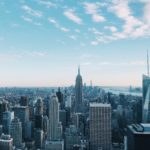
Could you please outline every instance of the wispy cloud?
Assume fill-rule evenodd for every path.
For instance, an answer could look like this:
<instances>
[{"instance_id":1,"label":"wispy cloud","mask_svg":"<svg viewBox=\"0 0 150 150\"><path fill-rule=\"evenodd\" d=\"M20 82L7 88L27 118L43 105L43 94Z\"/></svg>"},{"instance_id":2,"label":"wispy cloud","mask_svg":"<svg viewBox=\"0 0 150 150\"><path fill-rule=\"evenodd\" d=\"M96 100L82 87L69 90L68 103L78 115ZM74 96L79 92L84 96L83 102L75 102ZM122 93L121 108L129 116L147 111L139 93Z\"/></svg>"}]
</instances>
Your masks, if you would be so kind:
<instances>
[{"instance_id":1,"label":"wispy cloud","mask_svg":"<svg viewBox=\"0 0 150 150\"><path fill-rule=\"evenodd\" d=\"M118 29L114 26L105 26L104 29L107 29L111 31L112 32L116 32L117 30Z\"/></svg>"},{"instance_id":2,"label":"wispy cloud","mask_svg":"<svg viewBox=\"0 0 150 150\"><path fill-rule=\"evenodd\" d=\"M32 9L32 8L27 5L23 5L22 8L27 14L37 17L42 17L42 12L41 11Z\"/></svg>"},{"instance_id":3,"label":"wispy cloud","mask_svg":"<svg viewBox=\"0 0 150 150\"><path fill-rule=\"evenodd\" d=\"M25 16L20 17L25 21L31 23L34 21L30 18Z\"/></svg>"},{"instance_id":4,"label":"wispy cloud","mask_svg":"<svg viewBox=\"0 0 150 150\"><path fill-rule=\"evenodd\" d=\"M71 30L67 28L62 26L57 22L59 21L57 21L53 18L48 18L49 23L53 24L55 27L64 32L69 32Z\"/></svg>"},{"instance_id":5,"label":"wispy cloud","mask_svg":"<svg viewBox=\"0 0 150 150\"><path fill-rule=\"evenodd\" d=\"M56 4L52 3L51 1L43 0L37 0L38 3L46 6L47 8L56 7Z\"/></svg>"},{"instance_id":6,"label":"wispy cloud","mask_svg":"<svg viewBox=\"0 0 150 150\"><path fill-rule=\"evenodd\" d=\"M149 24L147 25L150 25L150 1L148 0L147 0L145 4L144 11L144 17L145 21Z\"/></svg>"},{"instance_id":7,"label":"wispy cloud","mask_svg":"<svg viewBox=\"0 0 150 150\"><path fill-rule=\"evenodd\" d=\"M100 3L94 3L84 2L83 4L87 14L90 14L92 16L92 20L95 22L104 22L106 20L104 16L100 15L99 9L100 7Z\"/></svg>"},{"instance_id":8,"label":"wispy cloud","mask_svg":"<svg viewBox=\"0 0 150 150\"><path fill-rule=\"evenodd\" d=\"M58 23L55 19L51 18L48 18L48 21L56 27L60 26L59 25Z\"/></svg>"},{"instance_id":9,"label":"wispy cloud","mask_svg":"<svg viewBox=\"0 0 150 150\"><path fill-rule=\"evenodd\" d=\"M47 53L46 52L38 51L25 51L24 54L25 55L36 57L42 57L47 56Z\"/></svg>"},{"instance_id":10,"label":"wispy cloud","mask_svg":"<svg viewBox=\"0 0 150 150\"><path fill-rule=\"evenodd\" d=\"M124 67L122 66L126 67L127 65L127 67L132 66L130 67L135 66L143 66L147 64L143 61L138 61L124 62L120 62L118 63L106 61L104 62L99 62L98 65L105 66L120 66Z\"/></svg>"},{"instance_id":11,"label":"wispy cloud","mask_svg":"<svg viewBox=\"0 0 150 150\"><path fill-rule=\"evenodd\" d=\"M77 37L74 35L70 35L69 38L73 40L77 40Z\"/></svg>"},{"instance_id":12,"label":"wispy cloud","mask_svg":"<svg viewBox=\"0 0 150 150\"><path fill-rule=\"evenodd\" d=\"M36 26L42 26L42 23L34 21L34 20L29 17L23 16L20 17L24 20L24 21L32 24ZM13 27L17 27L21 26L16 24L14 25L13 26Z\"/></svg>"},{"instance_id":13,"label":"wispy cloud","mask_svg":"<svg viewBox=\"0 0 150 150\"><path fill-rule=\"evenodd\" d=\"M81 18L76 15L74 10L72 9L69 9L65 10L64 14L67 18L76 23L80 25L84 23L83 22Z\"/></svg>"},{"instance_id":14,"label":"wispy cloud","mask_svg":"<svg viewBox=\"0 0 150 150\"><path fill-rule=\"evenodd\" d=\"M88 31L96 35L103 35L103 32L100 31L93 27L92 28L88 28Z\"/></svg>"},{"instance_id":15,"label":"wispy cloud","mask_svg":"<svg viewBox=\"0 0 150 150\"><path fill-rule=\"evenodd\" d=\"M109 8L109 12L110 11L116 14L117 17L121 19L125 22L123 26L122 25L123 30L122 32L114 33L113 35L114 39L119 39L126 38L130 37L135 38L139 37L144 36L148 33L146 33L148 30L148 25L146 24L142 21L134 16L133 15L132 11L129 6L129 0L113 0L112 4ZM146 5L145 10L145 12L148 12L146 10L146 9L148 5ZM148 8L147 10L149 10ZM144 13L146 14L148 13L146 13ZM148 15L144 15L146 16Z\"/></svg>"},{"instance_id":16,"label":"wispy cloud","mask_svg":"<svg viewBox=\"0 0 150 150\"><path fill-rule=\"evenodd\" d=\"M60 30L64 32L69 32L70 30L69 29L64 27L60 27Z\"/></svg>"}]
</instances>

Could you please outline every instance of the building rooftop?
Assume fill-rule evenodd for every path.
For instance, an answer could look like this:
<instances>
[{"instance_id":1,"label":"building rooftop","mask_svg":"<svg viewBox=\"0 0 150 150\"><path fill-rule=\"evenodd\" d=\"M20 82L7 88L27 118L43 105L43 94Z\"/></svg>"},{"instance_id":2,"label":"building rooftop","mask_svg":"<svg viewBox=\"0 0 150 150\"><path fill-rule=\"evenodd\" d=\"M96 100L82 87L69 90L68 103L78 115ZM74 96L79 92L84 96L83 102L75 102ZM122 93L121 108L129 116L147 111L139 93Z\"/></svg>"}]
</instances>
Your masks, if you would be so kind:
<instances>
[{"instance_id":1,"label":"building rooftop","mask_svg":"<svg viewBox=\"0 0 150 150\"><path fill-rule=\"evenodd\" d=\"M135 134L150 134L150 124L140 123L142 124L133 124L128 126L129 129Z\"/></svg>"},{"instance_id":2,"label":"building rooftop","mask_svg":"<svg viewBox=\"0 0 150 150\"><path fill-rule=\"evenodd\" d=\"M90 107L111 107L111 105L106 103L99 103L93 102L95 103L90 103Z\"/></svg>"}]
</instances>

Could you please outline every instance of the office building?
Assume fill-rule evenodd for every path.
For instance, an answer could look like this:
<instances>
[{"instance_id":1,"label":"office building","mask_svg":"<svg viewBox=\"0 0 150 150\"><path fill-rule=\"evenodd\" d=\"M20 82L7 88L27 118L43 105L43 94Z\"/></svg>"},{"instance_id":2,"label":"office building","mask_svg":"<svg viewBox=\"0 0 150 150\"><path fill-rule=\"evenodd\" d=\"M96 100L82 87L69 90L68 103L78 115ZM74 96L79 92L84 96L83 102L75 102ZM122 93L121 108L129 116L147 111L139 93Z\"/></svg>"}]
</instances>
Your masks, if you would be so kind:
<instances>
[{"instance_id":1,"label":"office building","mask_svg":"<svg viewBox=\"0 0 150 150\"><path fill-rule=\"evenodd\" d=\"M90 150L100 150L98 149L107 150L111 150L111 108L110 104L96 103L90 103Z\"/></svg>"},{"instance_id":2,"label":"office building","mask_svg":"<svg viewBox=\"0 0 150 150\"><path fill-rule=\"evenodd\" d=\"M22 125L20 121L16 116L12 121L9 128L9 133L13 139L13 145L17 148L21 148L22 146Z\"/></svg>"},{"instance_id":3,"label":"office building","mask_svg":"<svg viewBox=\"0 0 150 150\"><path fill-rule=\"evenodd\" d=\"M14 118L14 112L9 111L5 111L4 113L3 111L3 120L2 124L3 126L3 133L8 134L9 132L9 127L11 122Z\"/></svg>"},{"instance_id":4,"label":"office building","mask_svg":"<svg viewBox=\"0 0 150 150\"><path fill-rule=\"evenodd\" d=\"M10 135L8 135L2 134L0 138L0 150L13 150L13 140Z\"/></svg>"},{"instance_id":5,"label":"office building","mask_svg":"<svg viewBox=\"0 0 150 150\"><path fill-rule=\"evenodd\" d=\"M127 150L149 150L150 148L150 124L145 124L141 123L143 124L133 124L128 126L127 131Z\"/></svg>"}]
</instances>

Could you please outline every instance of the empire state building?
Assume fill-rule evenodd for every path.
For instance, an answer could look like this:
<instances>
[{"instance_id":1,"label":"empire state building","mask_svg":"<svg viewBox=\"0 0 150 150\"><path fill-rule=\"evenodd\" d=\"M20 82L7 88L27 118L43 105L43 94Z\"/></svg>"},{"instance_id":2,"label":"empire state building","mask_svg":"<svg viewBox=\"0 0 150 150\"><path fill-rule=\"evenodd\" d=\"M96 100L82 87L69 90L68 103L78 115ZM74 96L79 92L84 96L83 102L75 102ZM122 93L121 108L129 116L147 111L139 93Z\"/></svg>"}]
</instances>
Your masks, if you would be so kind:
<instances>
[{"instance_id":1,"label":"empire state building","mask_svg":"<svg viewBox=\"0 0 150 150\"><path fill-rule=\"evenodd\" d=\"M78 74L76 78L75 89L75 111L77 112L81 112L82 108L82 104L83 90L82 78L80 74L80 67L78 67Z\"/></svg>"}]
</instances>

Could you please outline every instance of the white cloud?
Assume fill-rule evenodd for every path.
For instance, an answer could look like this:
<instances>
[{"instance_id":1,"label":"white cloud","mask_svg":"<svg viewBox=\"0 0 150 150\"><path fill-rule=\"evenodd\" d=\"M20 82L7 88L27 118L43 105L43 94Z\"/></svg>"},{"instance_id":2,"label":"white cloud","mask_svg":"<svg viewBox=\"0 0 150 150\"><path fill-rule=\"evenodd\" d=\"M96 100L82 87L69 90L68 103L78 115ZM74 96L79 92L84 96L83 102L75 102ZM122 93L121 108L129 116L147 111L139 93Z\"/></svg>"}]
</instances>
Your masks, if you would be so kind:
<instances>
[{"instance_id":1,"label":"white cloud","mask_svg":"<svg viewBox=\"0 0 150 150\"><path fill-rule=\"evenodd\" d=\"M94 27L92 28L88 28L88 31L96 35L103 35L103 33L99 31L95 28Z\"/></svg>"},{"instance_id":2,"label":"white cloud","mask_svg":"<svg viewBox=\"0 0 150 150\"><path fill-rule=\"evenodd\" d=\"M98 10L100 7L99 3L92 3L87 2L83 3L83 4L87 14L90 14L92 16L92 20L95 22L103 22L107 19L105 19L104 16L100 15L100 12L99 14Z\"/></svg>"},{"instance_id":3,"label":"white cloud","mask_svg":"<svg viewBox=\"0 0 150 150\"><path fill-rule=\"evenodd\" d=\"M150 1L148 1L145 3L144 14L144 18L146 22L150 25Z\"/></svg>"},{"instance_id":4,"label":"white cloud","mask_svg":"<svg viewBox=\"0 0 150 150\"><path fill-rule=\"evenodd\" d=\"M47 55L45 52L35 51L34 51L29 54L32 56L34 56L43 57Z\"/></svg>"},{"instance_id":5,"label":"white cloud","mask_svg":"<svg viewBox=\"0 0 150 150\"><path fill-rule=\"evenodd\" d=\"M59 29L64 32L69 32L70 30L68 28L62 27Z\"/></svg>"},{"instance_id":6,"label":"white cloud","mask_svg":"<svg viewBox=\"0 0 150 150\"><path fill-rule=\"evenodd\" d=\"M150 30L148 26L148 23L144 22L140 17L140 19L134 16L133 17L133 13L130 7L129 6L129 2L132 2L129 0L113 0L112 3L108 9L110 11L116 15L116 16L124 21L124 24L122 26L122 31L113 33L111 36L112 40L114 40L126 38L135 38L142 37L146 36L150 34ZM147 18L149 17L150 11L149 12L150 4L149 6L146 2L145 11L145 16L145 20L149 20L150 19L146 19ZM148 6L148 10L147 8Z\"/></svg>"},{"instance_id":7,"label":"white cloud","mask_svg":"<svg viewBox=\"0 0 150 150\"><path fill-rule=\"evenodd\" d=\"M54 19L52 18L48 18L48 21L57 27L59 26L58 22Z\"/></svg>"},{"instance_id":8,"label":"white cloud","mask_svg":"<svg viewBox=\"0 0 150 150\"><path fill-rule=\"evenodd\" d=\"M42 12L37 10L33 10L32 8L27 5L23 5L22 7L23 11L24 9L26 13L33 16L38 17L42 17Z\"/></svg>"},{"instance_id":9,"label":"white cloud","mask_svg":"<svg viewBox=\"0 0 150 150\"><path fill-rule=\"evenodd\" d=\"M91 45L95 45L93 46L99 45L99 43L96 39L95 41L91 41Z\"/></svg>"},{"instance_id":10,"label":"white cloud","mask_svg":"<svg viewBox=\"0 0 150 150\"><path fill-rule=\"evenodd\" d=\"M77 40L77 37L74 35L70 35L69 38L73 40Z\"/></svg>"},{"instance_id":11,"label":"white cloud","mask_svg":"<svg viewBox=\"0 0 150 150\"><path fill-rule=\"evenodd\" d=\"M112 32L116 32L117 30L118 29L114 26L105 26L104 29L107 29L111 31Z\"/></svg>"},{"instance_id":12,"label":"white cloud","mask_svg":"<svg viewBox=\"0 0 150 150\"><path fill-rule=\"evenodd\" d=\"M64 15L69 19L76 23L81 25L82 23L83 25L83 22L81 18L76 15L74 10L72 9L67 9L66 11L65 9Z\"/></svg>"},{"instance_id":13,"label":"white cloud","mask_svg":"<svg viewBox=\"0 0 150 150\"><path fill-rule=\"evenodd\" d=\"M26 56L39 57L44 57L48 55L46 52L38 51L24 51L23 55Z\"/></svg>"},{"instance_id":14,"label":"white cloud","mask_svg":"<svg viewBox=\"0 0 150 150\"><path fill-rule=\"evenodd\" d=\"M53 3L49 1L45 0L37 0L38 3L46 6L47 8L56 7L56 4Z\"/></svg>"},{"instance_id":15,"label":"white cloud","mask_svg":"<svg viewBox=\"0 0 150 150\"><path fill-rule=\"evenodd\" d=\"M56 20L52 18L48 18L48 21L55 26L55 27L64 32L69 32L71 30L67 28L60 25Z\"/></svg>"},{"instance_id":16,"label":"white cloud","mask_svg":"<svg viewBox=\"0 0 150 150\"><path fill-rule=\"evenodd\" d=\"M32 19L28 17L22 16L21 18L25 21L31 23L34 21Z\"/></svg>"}]
</instances>

